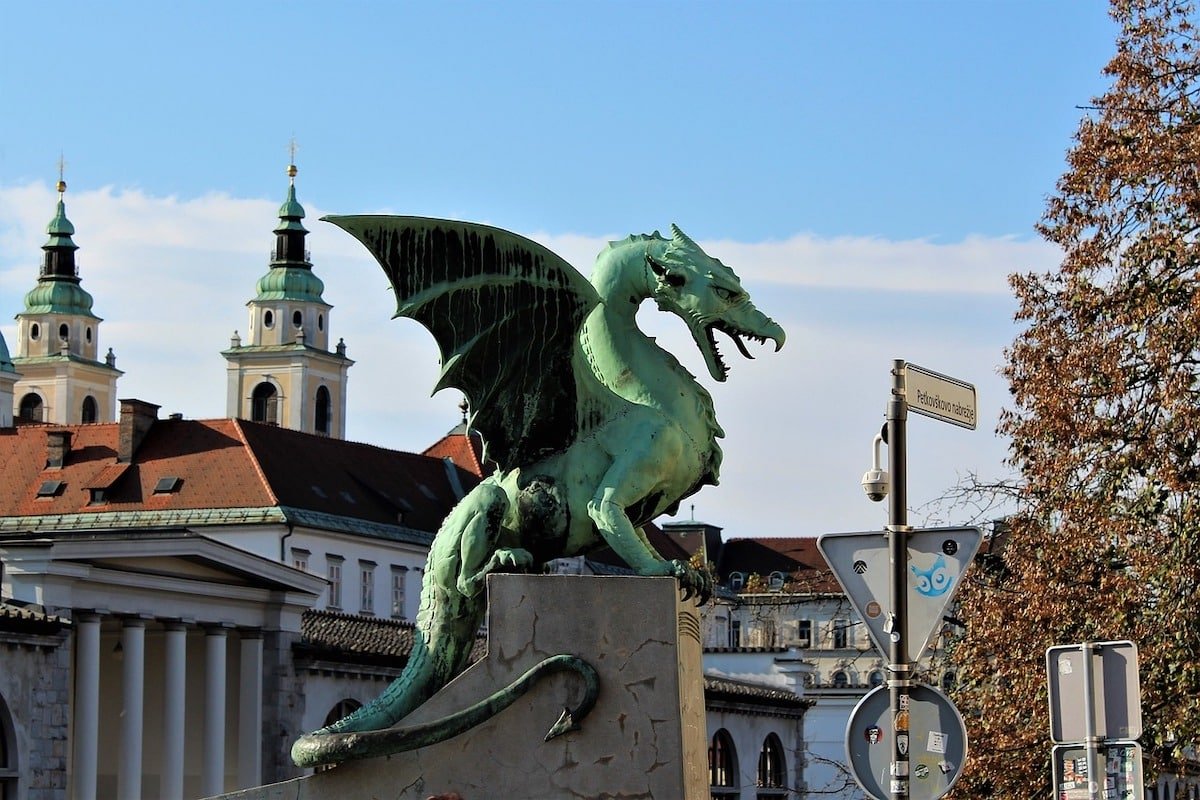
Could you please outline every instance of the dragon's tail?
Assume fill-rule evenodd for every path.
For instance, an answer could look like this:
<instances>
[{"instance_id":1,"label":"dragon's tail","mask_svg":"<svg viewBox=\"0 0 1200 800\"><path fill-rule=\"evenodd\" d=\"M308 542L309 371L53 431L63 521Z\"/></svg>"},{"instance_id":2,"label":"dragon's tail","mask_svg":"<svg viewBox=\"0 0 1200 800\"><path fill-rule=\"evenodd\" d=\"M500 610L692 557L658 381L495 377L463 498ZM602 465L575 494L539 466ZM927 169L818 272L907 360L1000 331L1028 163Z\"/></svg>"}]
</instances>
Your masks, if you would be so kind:
<instances>
[{"instance_id":1,"label":"dragon's tail","mask_svg":"<svg viewBox=\"0 0 1200 800\"><path fill-rule=\"evenodd\" d=\"M421 606L410 654L402 673L376 698L344 718L314 732L312 736L379 730L390 727L413 711L463 670L469 662L476 632L482 620L483 603L461 603L456 618L449 618L443 606L426 602L426 596L438 587L430 586L438 581L434 570L428 570L425 575Z\"/></svg>"},{"instance_id":2,"label":"dragon's tail","mask_svg":"<svg viewBox=\"0 0 1200 800\"><path fill-rule=\"evenodd\" d=\"M489 554L494 548L487 545L498 532L500 515L508 503L502 490L486 482L479 485L454 508L441 527L432 545L424 578L412 649L403 672L381 695L346 717L302 738L295 747L303 752L302 742L390 728L427 700L467 667L485 608L480 576L487 572L478 565L464 562L462 551L476 549ZM482 548L464 547L464 541L484 544Z\"/></svg>"},{"instance_id":3,"label":"dragon's tail","mask_svg":"<svg viewBox=\"0 0 1200 800\"><path fill-rule=\"evenodd\" d=\"M567 670L575 672L584 680L583 700L573 709L564 707L562 715L545 736L546 741L569 731L578 730L580 722L593 708L599 689L599 681L595 669L585 661L571 655L556 655L539 662L510 684L466 709L427 723L407 727L340 733L315 733L300 738L292 748L292 759L298 766L305 767L394 754L418 748L451 738L491 718L521 697L544 675Z\"/></svg>"}]
</instances>

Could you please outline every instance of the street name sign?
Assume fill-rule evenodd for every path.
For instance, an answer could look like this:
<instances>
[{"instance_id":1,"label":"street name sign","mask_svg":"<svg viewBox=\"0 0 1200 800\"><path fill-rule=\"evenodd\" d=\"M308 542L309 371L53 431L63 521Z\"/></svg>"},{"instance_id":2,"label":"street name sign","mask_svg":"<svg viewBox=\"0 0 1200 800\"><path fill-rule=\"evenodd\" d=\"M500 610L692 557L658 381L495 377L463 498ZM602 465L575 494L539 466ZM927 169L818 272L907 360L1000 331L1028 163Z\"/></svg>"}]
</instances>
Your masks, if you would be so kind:
<instances>
[{"instance_id":1,"label":"street name sign","mask_svg":"<svg viewBox=\"0 0 1200 800\"><path fill-rule=\"evenodd\" d=\"M889 800L894 781L907 781L909 800L936 800L948 792L960 776L967 753L967 735L961 714L950 700L938 690L923 684L914 684L909 689L907 709L894 714L891 708L888 686L879 686L864 696L851 713L846 730L847 761L859 786L874 800ZM894 740L907 755L908 775L895 775L892 758Z\"/></svg>"},{"instance_id":2,"label":"street name sign","mask_svg":"<svg viewBox=\"0 0 1200 800\"><path fill-rule=\"evenodd\" d=\"M945 611L957 590L963 574L970 565L982 541L982 532L977 527L915 529L907 533L908 561L906 573L908 598L907 639L910 661L918 661L933 637L941 630ZM863 621L876 648L885 659L889 657L889 643L893 624L890 594L890 564L887 535L883 532L830 533L819 537L817 545L852 605Z\"/></svg>"},{"instance_id":3,"label":"street name sign","mask_svg":"<svg viewBox=\"0 0 1200 800\"><path fill-rule=\"evenodd\" d=\"M1103 767L1103 772L1097 779L1096 794L1091 793L1093 777L1089 775L1087 748L1083 744L1055 745L1052 749L1052 767L1055 797L1059 800L1090 800L1094 796L1119 800L1144 800L1144 789L1142 751L1139 745L1132 741L1113 741L1100 746L1100 763Z\"/></svg>"},{"instance_id":4,"label":"street name sign","mask_svg":"<svg viewBox=\"0 0 1200 800\"><path fill-rule=\"evenodd\" d=\"M977 428L977 407L975 387L971 384L924 368L908 362L905 367L905 382L906 402L909 409L919 414L973 430Z\"/></svg>"},{"instance_id":5,"label":"street name sign","mask_svg":"<svg viewBox=\"0 0 1200 800\"><path fill-rule=\"evenodd\" d=\"M1091 734L1105 740L1136 739L1142 733L1142 722L1137 647L1131 640L1091 643L1091 698L1086 695L1083 644L1050 647L1046 652L1051 731L1051 739L1056 743L1085 742ZM1092 705L1095 728L1094 734L1087 731L1086 710L1088 702Z\"/></svg>"}]
</instances>

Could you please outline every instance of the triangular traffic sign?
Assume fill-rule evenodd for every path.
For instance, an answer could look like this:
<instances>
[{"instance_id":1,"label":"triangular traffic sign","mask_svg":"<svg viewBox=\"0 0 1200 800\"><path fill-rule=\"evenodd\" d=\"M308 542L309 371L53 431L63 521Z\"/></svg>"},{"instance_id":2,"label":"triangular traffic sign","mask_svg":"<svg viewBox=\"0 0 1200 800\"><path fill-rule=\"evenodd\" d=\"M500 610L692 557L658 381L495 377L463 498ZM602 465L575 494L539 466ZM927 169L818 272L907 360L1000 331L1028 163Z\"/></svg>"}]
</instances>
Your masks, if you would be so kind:
<instances>
[{"instance_id":1,"label":"triangular traffic sign","mask_svg":"<svg viewBox=\"0 0 1200 800\"><path fill-rule=\"evenodd\" d=\"M941 628L945 611L957 590L963 574L972 561L982 541L982 532L977 528L931 528L911 530L907 533L908 557L905 571L908 598L907 641L910 661L918 662L933 637ZM853 607L862 619L876 648L884 658L888 658L890 637L890 566L887 533L877 531L828 534L818 537L818 548L831 568Z\"/></svg>"}]
</instances>

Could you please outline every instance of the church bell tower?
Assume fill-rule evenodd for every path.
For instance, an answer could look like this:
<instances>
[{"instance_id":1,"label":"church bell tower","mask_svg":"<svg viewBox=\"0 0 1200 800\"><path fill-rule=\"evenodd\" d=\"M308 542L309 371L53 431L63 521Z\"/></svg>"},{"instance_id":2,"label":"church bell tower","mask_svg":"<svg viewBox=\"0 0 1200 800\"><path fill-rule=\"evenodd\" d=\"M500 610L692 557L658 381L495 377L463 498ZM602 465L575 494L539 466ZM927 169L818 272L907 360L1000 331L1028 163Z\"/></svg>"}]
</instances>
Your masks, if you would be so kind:
<instances>
[{"instance_id":1,"label":"church bell tower","mask_svg":"<svg viewBox=\"0 0 1200 800\"><path fill-rule=\"evenodd\" d=\"M257 295L247 303L249 319L245 341L235 331L229 348L221 353L227 359L227 415L337 438L345 437L346 391L348 369L354 362L347 357L345 344L340 339L333 350L329 350L330 306L323 298L324 284L313 271L306 245L307 232L302 223L305 213L295 194L296 165L288 166L289 185L287 196L280 209L274 248L268 271L257 281Z\"/></svg>"},{"instance_id":2,"label":"church bell tower","mask_svg":"<svg viewBox=\"0 0 1200 800\"><path fill-rule=\"evenodd\" d=\"M66 215L64 197L67 183L60 177L57 187L59 195L56 214L47 227L48 239L42 247L44 253L37 283L25 297L25 309L16 316L18 324L15 355L11 360L12 369L21 376L13 387L13 414L26 420L59 424L71 424L114 421L116 417L116 382L122 372L116 369L114 356L110 348L102 361L99 355L99 327L102 320L92 312L93 298L81 285L75 258L74 227Z\"/></svg>"}]
</instances>

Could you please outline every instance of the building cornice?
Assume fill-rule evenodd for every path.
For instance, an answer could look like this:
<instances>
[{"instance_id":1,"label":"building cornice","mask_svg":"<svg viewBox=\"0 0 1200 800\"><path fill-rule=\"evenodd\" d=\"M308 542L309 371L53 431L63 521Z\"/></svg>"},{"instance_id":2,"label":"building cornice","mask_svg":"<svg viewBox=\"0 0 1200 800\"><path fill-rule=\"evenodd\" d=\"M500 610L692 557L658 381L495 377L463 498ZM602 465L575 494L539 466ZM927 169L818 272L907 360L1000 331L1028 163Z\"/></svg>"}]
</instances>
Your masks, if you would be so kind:
<instances>
[{"instance_id":1,"label":"building cornice","mask_svg":"<svg viewBox=\"0 0 1200 800\"><path fill-rule=\"evenodd\" d=\"M290 524L318 530L346 533L426 547L432 543L434 534L400 525L394 525L287 506L263 506L265 507L178 509L82 512L59 514L0 517L0 534L29 534L119 531L134 529L151 529L155 530L239 525Z\"/></svg>"},{"instance_id":2,"label":"building cornice","mask_svg":"<svg viewBox=\"0 0 1200 800\"><path fill-rule=\"evenodd\" d=\"M283 508L275 506L244 508L214 508L81 512L62 514L15 516L0 517L0 533L23 533L125 530L132 528L154 529L249 524L284 524L289 520Z\"/></svg>"}]
</instances>

